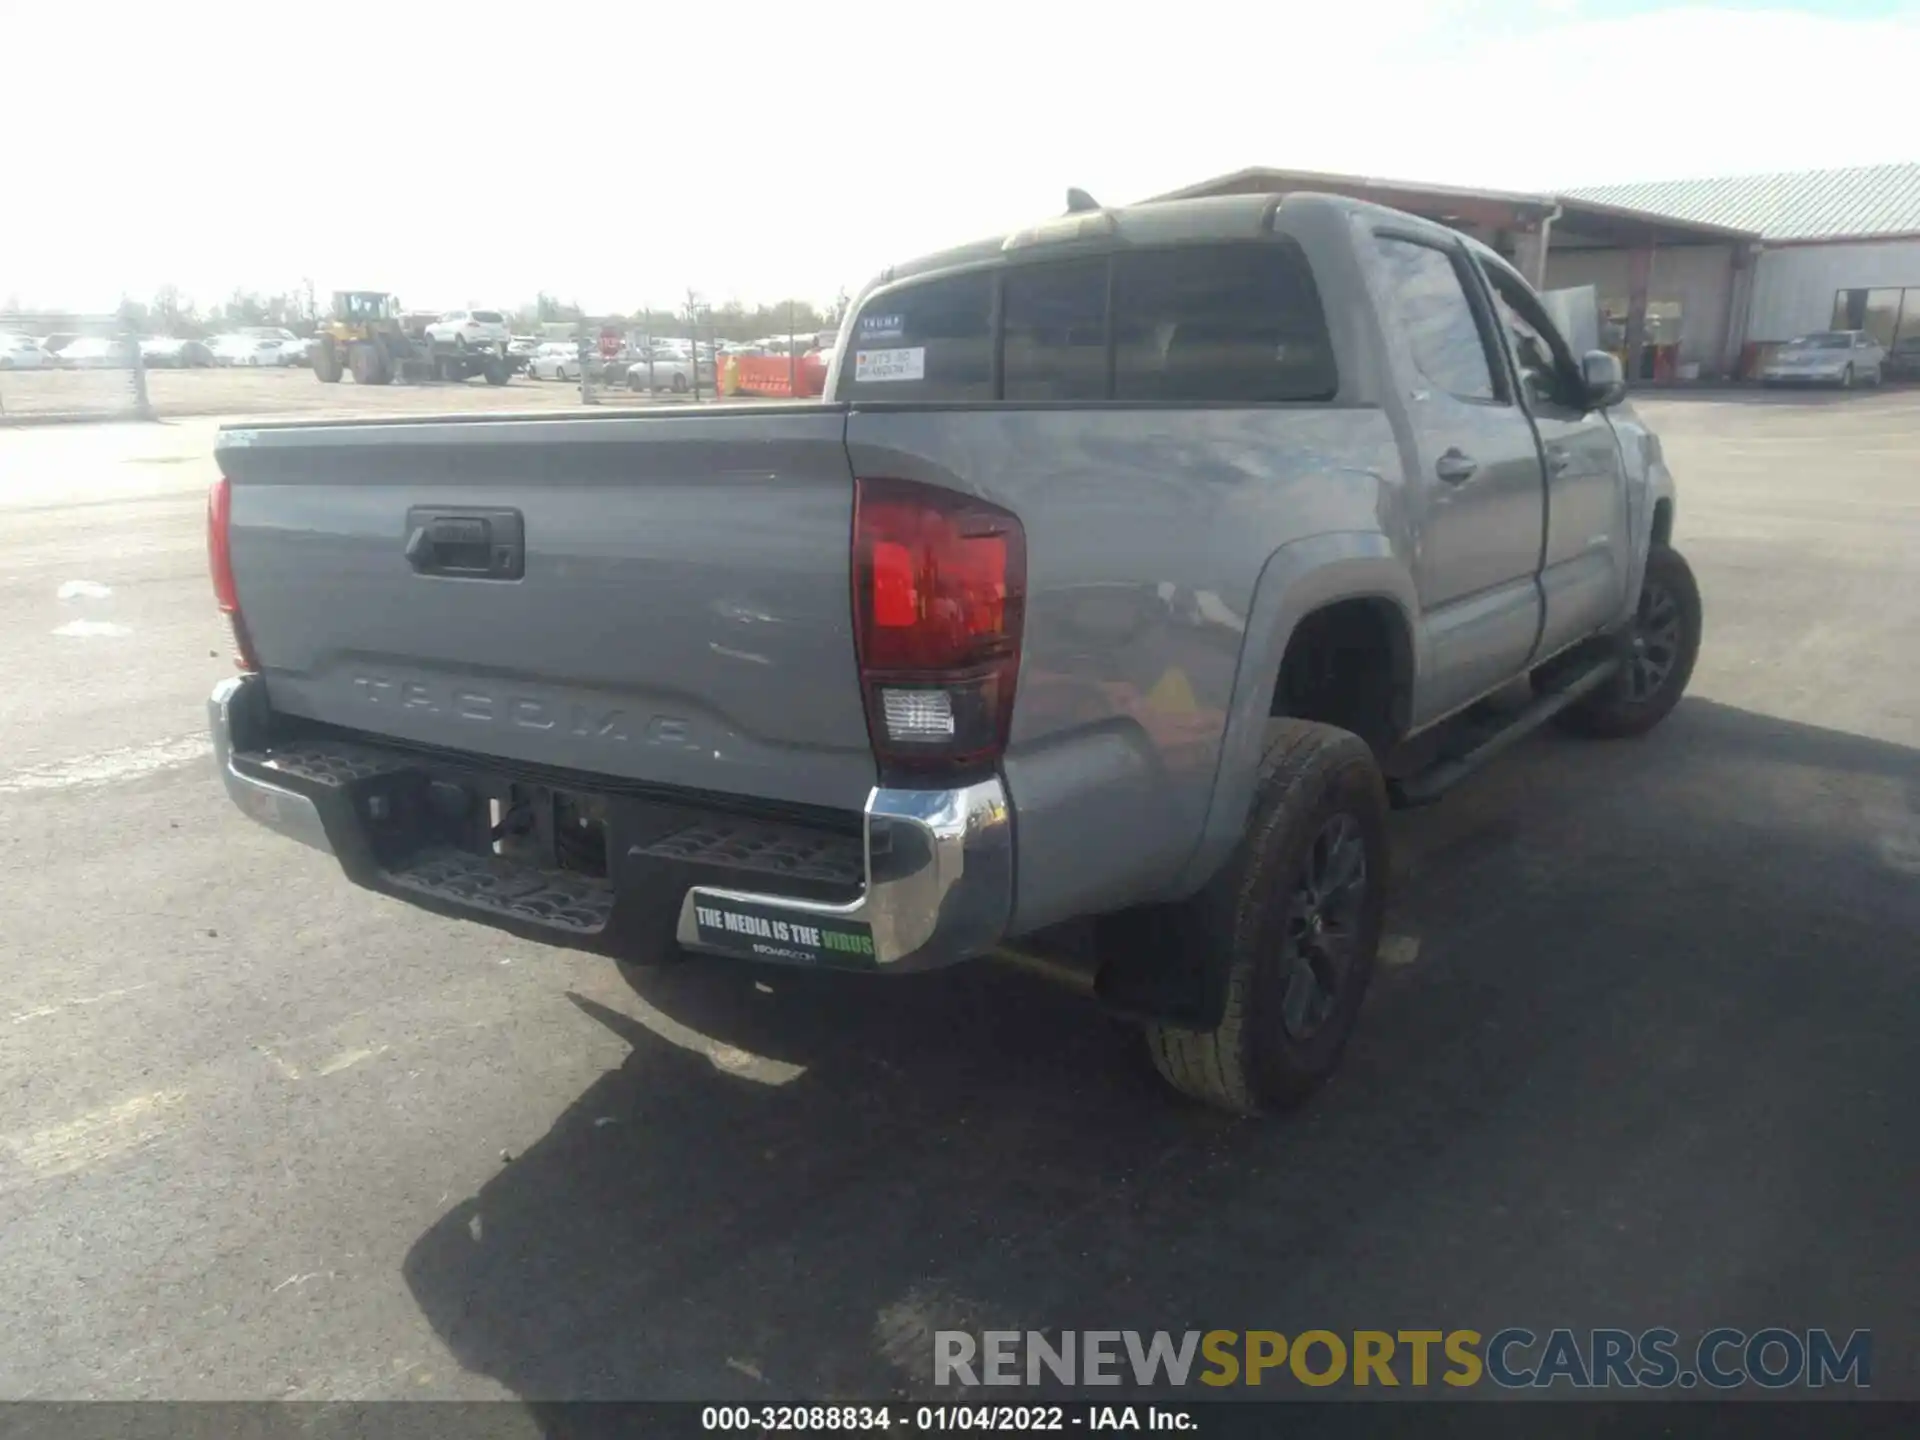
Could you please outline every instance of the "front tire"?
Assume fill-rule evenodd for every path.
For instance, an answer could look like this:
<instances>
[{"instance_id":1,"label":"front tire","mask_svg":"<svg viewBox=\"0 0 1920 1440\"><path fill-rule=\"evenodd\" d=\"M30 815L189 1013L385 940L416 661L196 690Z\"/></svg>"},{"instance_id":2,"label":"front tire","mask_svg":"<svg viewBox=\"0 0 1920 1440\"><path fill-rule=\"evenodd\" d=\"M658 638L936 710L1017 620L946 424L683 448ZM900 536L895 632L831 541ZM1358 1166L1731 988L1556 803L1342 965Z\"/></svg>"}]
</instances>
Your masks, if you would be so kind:
<instances>
[{"instance_id":1,"label":"front tire","mask_svg":"<svg viewBox=\"0 0 1920 1440\"><path fill-rule=\"evenodd\" d=\"M1622 635L1621 671L1599 689L1555 718L1564 730L1593 738L1626 738L1646 733L1667 716L1682 698L1696 662L1703 626L1702 601L1690 566L1678 551L1663 544L1652 545L1635 615Z\"/></svg>"},{"instance_id":2,"label":"front tire","mask_svg":"<svg viewBox=\"0 0 1920 1440\"><path fill-rule=\"evenodd\" d=\"M316 349L313 367L316 378L323 383L338 383L342 374L342 366L339 354L329 337Z\"/></svg>"},{"instance_id":3,"label":"front tire","mask_svg":"<svg viewBox=\"0 0 1920 1440\"><path fill-rule=\"evenodd\" d=\"M1209 963L1224 965L1225 1002L1219 1023L1206 1032L1155 1021L1145 1032L1149 1053L1162 1078L1184 1094L1239 1116L1269 1113L1298 1105L1334 1072L1357 1020L1373 971L1385 908L1389 856L1385 786L1371 748L1356 735L1314 721L1273 720L1245 833L1227 865L1186 907L1184 922L1198 928Z\"/></svg>"}]
</instances>

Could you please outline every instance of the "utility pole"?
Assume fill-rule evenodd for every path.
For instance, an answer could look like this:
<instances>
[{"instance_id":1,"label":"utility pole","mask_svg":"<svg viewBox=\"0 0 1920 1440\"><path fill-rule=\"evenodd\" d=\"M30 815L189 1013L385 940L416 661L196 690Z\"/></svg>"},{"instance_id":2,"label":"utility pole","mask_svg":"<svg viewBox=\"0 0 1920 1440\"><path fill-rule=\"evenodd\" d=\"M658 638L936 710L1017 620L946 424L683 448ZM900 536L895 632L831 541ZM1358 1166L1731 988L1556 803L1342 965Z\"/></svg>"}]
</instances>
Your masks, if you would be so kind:
<instances>
[{"instance_id":1,"label":"utility pole","mask_svg":"<svg viewBox=\"0 0 1920 1440\"><path fill-rule=\"evenodd\" d=\"M592 391L590 375L590 365L597 356L584 315L580 315L576 321L576 349L580 372L580 395L583 406L598 403Z\"/></svg>"},{"instance_id":2,"label":"utility pole","mask_svg":"<svg viewBox=\"0 0 1920 1440\"><path fill-rule=\"evenodd\" d=\"M696 291L690 288L687 293L688 318L691 359L690 363L693 403L700 404L699 327L699 298Z\"/></svg>"}]
</instances>

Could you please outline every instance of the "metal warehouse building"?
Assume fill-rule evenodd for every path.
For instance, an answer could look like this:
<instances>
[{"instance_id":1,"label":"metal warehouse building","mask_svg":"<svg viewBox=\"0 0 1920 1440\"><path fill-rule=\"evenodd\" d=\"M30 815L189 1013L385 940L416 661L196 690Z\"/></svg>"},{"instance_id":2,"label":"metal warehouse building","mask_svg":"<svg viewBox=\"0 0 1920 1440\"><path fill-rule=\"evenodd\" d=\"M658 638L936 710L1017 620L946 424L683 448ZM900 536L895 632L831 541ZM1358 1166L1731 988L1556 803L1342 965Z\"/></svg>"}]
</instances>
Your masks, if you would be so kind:
<instances>
[{"instance_id":1,"label":"metal warehouse building","mask_svg":"<svg viewBox=\"0 0 1920 1440\"><path fill-rule=\"evenodd\" d=\"M1750 373L1770 345L1826 328L1866 329L1913 373L1920 373L1920 163L1693 181L1634 183L1534 194L1440 186L1374 178L1255 168L1232 173L1158 198L1318 190L1374 201L1440 221L1489 243L1545 289L1593 286L1601 316L1601 344L1621 354L1631 376L1641 379L1713 378Z\"/></svg>"}]
</instances>

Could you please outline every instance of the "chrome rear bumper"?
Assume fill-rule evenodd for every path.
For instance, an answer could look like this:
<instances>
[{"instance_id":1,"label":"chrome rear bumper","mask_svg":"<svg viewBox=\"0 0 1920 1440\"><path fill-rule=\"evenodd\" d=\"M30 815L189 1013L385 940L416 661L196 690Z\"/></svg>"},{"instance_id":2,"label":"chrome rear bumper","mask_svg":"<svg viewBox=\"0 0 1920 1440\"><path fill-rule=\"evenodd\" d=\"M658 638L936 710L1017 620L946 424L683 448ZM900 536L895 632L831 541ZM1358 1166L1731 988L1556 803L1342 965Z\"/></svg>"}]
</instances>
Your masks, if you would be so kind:
<instances>
[{"instance_id":1,"label":"chrome rear bumper","mask_svg":"<svg viewBox=\"0 0 1920 1440\"><path fill-rule=\"evenodd\" d=\"M682 901L676 939L689 949L719 949L702 943L697 911L701 906L728 913L730 905L771 912L790 925L866 927L871 932L872 963L883 968L923 968L950 963L990 948L1002 937L1012 909L1013 877L1012 816L1001 781L996 777L961 789L933 791L875 788L865 808L865 882L860 899L841 905L800 900L770 892L695 886Z\"/></svg>"},{"instance_id":2,"label":"chrome rear bumper","mask_svg":"<svg viewBox=\"0 0 1920 1440\"><path fill-rule=\"evenodd\" d=\"M216 764L228 797L251 818L273 830L326 853L332 851L319 811L312 799L237 770L232 759L235 748L247 748L263 727L265 716L264 692L256 676L237 676L220 682L208 700L209 720Z\"/></svg>"},{"instance_id":3,"label":"chrome rear bumper","mask_svg":"<svg viewBox=\"0 0 1920 1440\"><path fill-rule=\"evenodd\" d=\"M643 918L667 904L657 938L694 950L869 970L913 970L949 964L990 949L1002 938L1012 912L1014 891L1013 814L998 776L949 790L874 788L863 807L858 897L840 903L781 892L779 875L739 871L740 884L709 883L732 875L709 870L692 874L660 863L661 845L613 844L608 878L575 882L605 907L605 918L551 933L478 902L469 907L444 897L433 907L553 941L625 955L657 923ZM209 700L209 721L221 781L236 807L270 829L337 857L353 881L420 904L422 873L406 856L379 859L366 831L369 790L412 772L460 777L467 761L438 762L362 744L344 748L381 757L360 779L315 786L308 777L314 742L304 742L305 763L273 748L263 681L249 674L221 682ZM438 873L464 865L477 873L502 865L487 854L445 851L434 850ZM733 930L702 933L701 911L732 917ZM491 769L497 762L469 756L474 771Z\"/></svg>"}]
</instances>

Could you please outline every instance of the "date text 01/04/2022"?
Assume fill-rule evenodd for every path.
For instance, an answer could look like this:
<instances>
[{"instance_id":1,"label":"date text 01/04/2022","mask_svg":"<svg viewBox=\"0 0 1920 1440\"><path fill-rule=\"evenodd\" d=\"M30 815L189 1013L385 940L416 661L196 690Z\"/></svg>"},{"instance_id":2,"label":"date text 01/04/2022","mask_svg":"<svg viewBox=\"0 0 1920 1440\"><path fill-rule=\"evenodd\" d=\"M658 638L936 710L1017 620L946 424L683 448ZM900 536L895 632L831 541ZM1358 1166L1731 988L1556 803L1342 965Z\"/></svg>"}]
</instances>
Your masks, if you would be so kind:
<instances>
[{"instance_id":1,"label":"date text 01/04/2022","mask_svg":"<svg viewBox=\"0 0 1920 1440\"><path fill-rule=\"evenodd\" d=\"M1174 1432L1198 1429L1189 1411L1159 1406L1111 1405L998 1405L940 1404L895 1410L887 1405L847 1405L705 1406L701 1414L701 1431L885 1431L894 1427L921 1432L968 1431L978 1433L1063 1432L1070 1428L1094 1431L1144 1430Z\"/></svg>"}]
</instances>

